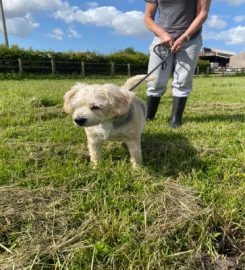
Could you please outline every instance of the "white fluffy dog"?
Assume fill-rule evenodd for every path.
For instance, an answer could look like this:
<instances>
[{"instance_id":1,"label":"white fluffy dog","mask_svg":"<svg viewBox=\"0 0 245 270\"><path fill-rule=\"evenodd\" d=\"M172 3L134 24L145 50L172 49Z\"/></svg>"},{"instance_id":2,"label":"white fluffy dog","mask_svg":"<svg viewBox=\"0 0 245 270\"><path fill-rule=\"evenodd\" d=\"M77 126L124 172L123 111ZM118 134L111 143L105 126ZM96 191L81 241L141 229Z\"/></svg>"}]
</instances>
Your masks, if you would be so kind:
<instances>
[{"instance_id":1,"label":"white fluffy dog","mask_svg":"<svg viewBox=\"0 0 245 270\"><path fill-rule=\"evenodd\" d=\"M76 125L84 127L87 136L89 153L91 161L96 165L101 157L101 148L104 140L118 140L123 141L127 145L130 155L130 159L133 167L138 167L140 164L142 159L141 148L141 134L144 127L146 115L146 109L142 100L129 91L130 87L140 80L145 75L137 75L127 80L125 84L121 87L113 84L105 84L101 85L97 84L90 84L78 83L71 88L64 96L64 111L69 114L72 114L73 120ZM152 80L151 76L148 80Z\"/></svg>"}]
</instances>

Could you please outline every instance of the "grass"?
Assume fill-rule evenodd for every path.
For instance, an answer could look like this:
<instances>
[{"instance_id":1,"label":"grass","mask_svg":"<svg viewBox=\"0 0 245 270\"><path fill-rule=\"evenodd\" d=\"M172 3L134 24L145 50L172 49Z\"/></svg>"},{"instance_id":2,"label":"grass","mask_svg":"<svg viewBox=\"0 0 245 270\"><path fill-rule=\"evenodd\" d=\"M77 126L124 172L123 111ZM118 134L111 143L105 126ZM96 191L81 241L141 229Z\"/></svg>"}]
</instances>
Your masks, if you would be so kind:
<instances>
[{"instance_id":1,"label":"grass","mask_svg":"<svg viewBox=\"0 0 245 270\"><path fill-rule=\"evenodd\" d=\"M184 117L184 124L179 130L169 130L168 124L171 108L171 90L162 98L156 121L147 122L142 139L143 156L144 164L138 172L131 169L127 151L121 144L107 143L104 149L102 162L96 170L92 169L89 160L84 131L74 126L70 117L62 113L63 95L76 80L23 80L19 81L1 80L0 85L0 175L0 269L148 269L244 269L245 263L244 259L245 241L244 236L245 132L245 77L199 78L194 79L194 90L188 101ZM144 85L136 93L145 100ZM103 79L86 79L87 82L104 83ZM119 84L123 83L123 79L110 80Z\"/></svg>"}]
</instances>

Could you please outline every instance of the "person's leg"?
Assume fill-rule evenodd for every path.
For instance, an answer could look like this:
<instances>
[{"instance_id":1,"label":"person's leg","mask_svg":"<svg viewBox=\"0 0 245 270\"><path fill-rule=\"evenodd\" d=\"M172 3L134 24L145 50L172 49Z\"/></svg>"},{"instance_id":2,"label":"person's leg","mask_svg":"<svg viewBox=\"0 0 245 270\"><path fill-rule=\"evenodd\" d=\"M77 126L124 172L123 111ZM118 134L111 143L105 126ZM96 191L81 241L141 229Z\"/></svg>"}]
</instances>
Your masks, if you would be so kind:
<instances>
[{"instance_id":1,"label":"person's leg","mask_svg":"<svg viewBox=\"0 0 245 270\"><path fill-rule=\"evenodd\" d=\"M185 43L181 49L175 55L175 67L173 75L172 89L173 97L172 113L170 122L169 127L173 128L177 128L181 125L182 117L188 97L192 90L192 85L193 77L198 59L198 55L202 45L202 36L200 35Z\"/></svg>"},{"instance_id":2,"label":"person's leg","mask_svg":"<svg viewBox=\"0 0 245 270\"><path fill-rule=\"evenodd\" d=\"M164 70L160 67L152 74L156 78L152 81L148 82L147 95L147 100L146 104L147 108L147 116L146 118L151 120L155 118L155 115L157 111L161 96L165 93L167 86L168 80L170 76L172 69L173 61L173 57L172 55L168 58L166 67ZM153 50L154 46L155 46L160 43L160 42L159 38L155 37L151 45L150 46L150 55L148 67L148 73L162 61L160 57L155 54Z\"/></svg>"}]
</instances>

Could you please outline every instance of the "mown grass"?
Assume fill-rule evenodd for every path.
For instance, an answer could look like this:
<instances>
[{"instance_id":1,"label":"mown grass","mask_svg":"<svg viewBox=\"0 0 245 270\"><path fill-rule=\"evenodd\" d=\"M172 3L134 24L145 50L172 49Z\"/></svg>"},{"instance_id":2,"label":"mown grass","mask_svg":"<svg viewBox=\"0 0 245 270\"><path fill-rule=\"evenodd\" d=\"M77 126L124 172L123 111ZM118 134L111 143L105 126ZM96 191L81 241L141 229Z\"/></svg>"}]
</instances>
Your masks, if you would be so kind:
<instances>
[{"instance_id":1,"label":"mown grass","mask_svg":"<svg viewBox=\"0 0 245 270\"><path fill-rule=\"evenodd\" d=\"M0 269L7 269L209 269L244 269L244 236L245 124L245 77L199 78L194 79L194 90L188 102L184 117L184 124L180 129L172 130L167 127L171 109L171 98L170 89L162 99L156 121L147 122L142 138L143 166L138 172L131 169L127 150L119 143L106 143L103 154L103 160L97 169L92 169L89 159L84 131L74 126L70 117L62 112L63 95L77 80L42 80L0 81L0 190L1 194L0 231ZM144 85L136 93L145 100ZM87 80L87 82L105 83L109 81L101 79ZM115 79L111 82L122 84L123 79Z\"/></svg>"}]
</instances>

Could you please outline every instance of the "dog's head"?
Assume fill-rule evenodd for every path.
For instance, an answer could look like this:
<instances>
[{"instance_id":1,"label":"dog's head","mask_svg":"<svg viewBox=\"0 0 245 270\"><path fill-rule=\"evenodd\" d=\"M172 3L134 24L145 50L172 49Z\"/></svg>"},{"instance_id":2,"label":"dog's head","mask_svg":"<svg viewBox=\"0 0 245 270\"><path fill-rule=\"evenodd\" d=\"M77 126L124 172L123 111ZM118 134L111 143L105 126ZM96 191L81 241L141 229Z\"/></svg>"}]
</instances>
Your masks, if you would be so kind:
<instances>
[{"instance_id":1,"label":"dog's head","mask_svg":"<svg viewBox=\"0 0 245 270\"><path fill-rule=\"evenodd\" d=\"M132 96L132 94L126 91L121 90L118 86L111 84L106 84L102 85L94 84L93 85L76 83L64 96L64 104L63 108L66 113L72 114L74 123L80 126L92 126L97 125L116 116L120 116L127 113Z\"/></svg>"}]
</instances>

